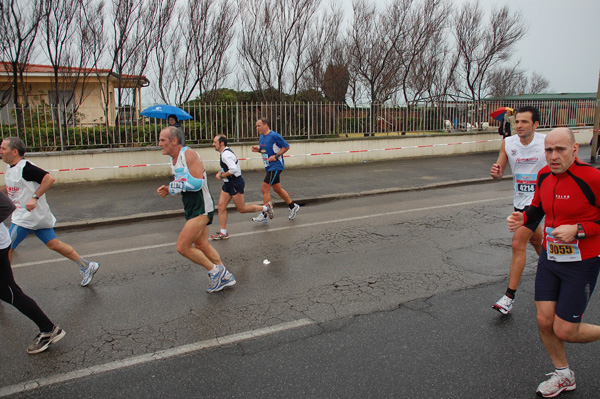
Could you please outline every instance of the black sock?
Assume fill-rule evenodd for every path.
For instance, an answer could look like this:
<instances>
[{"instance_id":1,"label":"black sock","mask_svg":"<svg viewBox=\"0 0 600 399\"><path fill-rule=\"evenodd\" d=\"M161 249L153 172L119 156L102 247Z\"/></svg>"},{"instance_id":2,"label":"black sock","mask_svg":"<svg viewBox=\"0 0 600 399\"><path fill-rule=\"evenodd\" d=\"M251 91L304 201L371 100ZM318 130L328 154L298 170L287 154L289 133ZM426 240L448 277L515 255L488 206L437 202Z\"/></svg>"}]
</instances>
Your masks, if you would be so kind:
<instances>
[{"instance_id":1,"label":"black sock","mask_svg":"<svg viewBox=\"0 0 600 399\"><path fill-rule=\"evenodd\" d=\"M513 299L515 298L516 290L513 290L509 288L507 288L505 295L510 298Z\"/></svg>"},{"instance_id":2,"label":"black sock","mask_svg":"<svg viewBox=\"0 0 600 399\"><path fill-rule=\"evenodd\" d=\"M288 206L290 210L294 208L296 204L292 201L289 205L288 203Z\"/></svg>"}]
</instances>

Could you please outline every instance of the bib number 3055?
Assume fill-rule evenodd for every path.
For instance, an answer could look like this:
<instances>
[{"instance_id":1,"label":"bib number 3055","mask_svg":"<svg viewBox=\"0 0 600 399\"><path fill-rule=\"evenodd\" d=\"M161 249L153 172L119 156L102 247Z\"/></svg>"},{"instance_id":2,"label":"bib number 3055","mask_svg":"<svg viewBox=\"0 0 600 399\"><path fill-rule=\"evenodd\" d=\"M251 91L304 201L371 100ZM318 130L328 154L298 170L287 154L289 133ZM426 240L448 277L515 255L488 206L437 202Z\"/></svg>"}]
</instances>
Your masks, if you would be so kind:
<instances>
[{"instance_id":1,"label":"bib number 3055","mask_svg":"<svg viewBox=\"0 0 600 399\"><path fill-rule=\"evenodd\" d=\"M567 244L556 244L548 243L548 250L549 254L556 255L570 255L574 253L575 252L572 246Z\"/></svg>"},{"instance_id":2,"label":"bib number 3055","mask_svg":"<svg viewBox=\"0 0 600 399\"><path fill-rule=\"evenodd\" d=\"M559 262L573 262L582 260L580 250L578 246L580 240L575 240L567 243L559 241L554 237L552 235L553 228L547 228L546 231L547 234L546 239L546 248L548 260Z\"/></svg>"}]
</instances>

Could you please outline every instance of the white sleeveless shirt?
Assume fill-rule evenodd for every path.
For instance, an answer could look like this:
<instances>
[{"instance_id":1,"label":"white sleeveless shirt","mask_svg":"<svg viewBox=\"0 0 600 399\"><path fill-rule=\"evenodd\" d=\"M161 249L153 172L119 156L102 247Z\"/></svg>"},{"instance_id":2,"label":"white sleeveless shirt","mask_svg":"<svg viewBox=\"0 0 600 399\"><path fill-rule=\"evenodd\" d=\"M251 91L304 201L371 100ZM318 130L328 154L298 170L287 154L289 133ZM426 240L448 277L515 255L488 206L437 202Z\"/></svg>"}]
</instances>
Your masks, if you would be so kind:
<instances>
[{"instance_id":1,"label":"white sleeveless shirt","mask_svg":"<svg viewBox=\"0 0 600 399\"><path fill-rule=\"evenodd\" d=\"M205 169L201 178L205 180L200 191L202 192L203 199L206 212L213 212L215 208L210 191L207 179L207 174ZM176 175L176 169L182 169L185 171L182 173L189 173L187 162L185 155L186 150L191 148L187 146L181 147L181 149L174 163L172 157L170 162L172 173Z\"/></svg>"},{"instance_id":2,"label":"white sleeveless shirt","mask_svg":"<svg viewBox=\"0 0 600 399\"><path fill-rule=\"evenodd\" d=\"M537 175L540 169L546 165L544 145L545 134L542 134L534 132L534 137L531 143L527 145L522 144L518 135L511 136L505 139L505 150L513 174L514 194L513 203L515 208L522 209L530 205L533 198L537 182Z\"/></svg>"},{"instance_id":3,"label":"white sleeveless shirt","mask_svg":"<svg viewBox=\"0 0 600 399\"><path fill-rule=\"evenodd\" d=\"M30 212L25 207L27 202L33 195L40 185L32 181L27 181L22 178L23 169L28 161L23 159L15 165L7 168L5 175L5 183L7 187L7 192L9 197L16 206L16 210L13 212L11 220L15 225L34 230L54 227L56 220L49 207L45 195L41 196L37 202L36 208Z\"/></svg>"}]
</instances>

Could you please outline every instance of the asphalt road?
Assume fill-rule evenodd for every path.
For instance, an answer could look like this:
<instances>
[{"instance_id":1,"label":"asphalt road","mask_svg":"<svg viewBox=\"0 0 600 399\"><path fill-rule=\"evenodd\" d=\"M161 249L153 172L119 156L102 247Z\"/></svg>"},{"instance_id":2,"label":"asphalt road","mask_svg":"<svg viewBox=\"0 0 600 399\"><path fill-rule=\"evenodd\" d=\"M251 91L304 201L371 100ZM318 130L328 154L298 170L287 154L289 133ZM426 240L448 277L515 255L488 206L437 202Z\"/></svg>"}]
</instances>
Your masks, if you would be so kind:
<instances>
[{"instance_id":1,"label":"asphalt road","mask_svg":"<svg viewBox=\"0 0 600 399\"><path fill-rule=\"evenodd\" d=\"M281 209L269 226L253 225L249 215L230 214L231 240L213 243L239 283L233 288L217 294L205 294L206 274L177 254L174 243L183 220L170 219L60 233L62 239L90 259L101 261L101 269L89 288L78 287L79 276L74 265L55 256L32 237L25 241L13 258L16 280L68 334L44 354L29 357L24 350L36 333L32 323L6 304L0 305L0 333L4 340L0 354L0 397L29 398L195 398L199 397L288 398L520 398L535 397L535 386L553 369L536 333L533 297L534 254L531 250L513 314L504 317L490 307L504 292L510 256L510 236L503 221L511 208L512 186L510 181L382 195L312 204L302 208L296 220L289 222ZM567 346L579 387L565 398L592 398L598 391L596 344ZM595 293L585 319L599 322L598 299Z\"/></svg>"}]
</instances>

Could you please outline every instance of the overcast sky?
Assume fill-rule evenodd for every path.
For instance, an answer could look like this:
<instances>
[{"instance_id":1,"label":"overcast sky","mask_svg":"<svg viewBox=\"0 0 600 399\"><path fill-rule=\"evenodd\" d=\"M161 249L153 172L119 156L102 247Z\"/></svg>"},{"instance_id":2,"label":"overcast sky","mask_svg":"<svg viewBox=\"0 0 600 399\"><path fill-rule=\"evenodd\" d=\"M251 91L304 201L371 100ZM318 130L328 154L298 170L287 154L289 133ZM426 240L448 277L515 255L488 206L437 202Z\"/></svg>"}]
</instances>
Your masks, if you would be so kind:
<instances>
[{"instance_id":1,"label":"overcast sky","mask_svg":"<svg viewBox=\"0 0 600 399\"><path fill-rule=\"evenodd\" d=\"M507 5L511 11L519 10L529 26L527 35L517 45L515 60L520 59L522 68L528 71L528 77L534 70L550 81L550 92L597 92L600 72L600 0L481 0L481 5L488 10L499 4ZM337 0L348 13L347 18L351 18L352 0ZM470 0L449 0L458 6ZM383 0L374 0L379 4Z\"/></svg>"}]
</instances>

